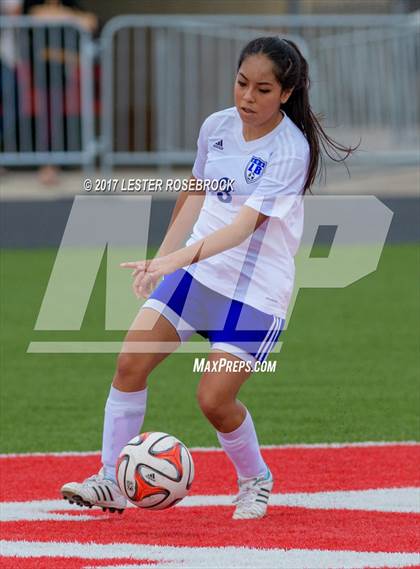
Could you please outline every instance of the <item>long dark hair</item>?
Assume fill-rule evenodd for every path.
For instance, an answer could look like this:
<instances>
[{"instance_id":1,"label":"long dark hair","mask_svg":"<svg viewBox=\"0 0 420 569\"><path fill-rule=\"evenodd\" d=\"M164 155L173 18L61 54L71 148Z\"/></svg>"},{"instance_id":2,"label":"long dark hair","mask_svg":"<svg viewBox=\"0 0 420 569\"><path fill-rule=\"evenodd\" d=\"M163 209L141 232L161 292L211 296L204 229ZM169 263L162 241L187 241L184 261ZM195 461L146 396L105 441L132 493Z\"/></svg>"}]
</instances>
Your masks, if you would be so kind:
<instances>
[{"instance_id":1,"label":"long dark hair","mask_svg":"<svg viewBox=\"0 0 420 569\"><path fill-rule=\"evenodd\" d=\"M267 56L272 61L274 74L278 82L284 90L294 89L286 103L281 106L289 118L295 123L305 136L308 142L310 150L310 158L307 176L304 187L304 193L312 186L319 170L323 170L324 166L321 148L329 158L336 162L343 162L357 147L346 147L329 137L321 126L319 118L315 115L310 106L309 97L310 80L308 70L308 64L296 44L292 41L275 36L258 37L250 42L243 48L239 58L238 70L246 58L252 55L262 54Z\"/></svg>"}]
</instances>

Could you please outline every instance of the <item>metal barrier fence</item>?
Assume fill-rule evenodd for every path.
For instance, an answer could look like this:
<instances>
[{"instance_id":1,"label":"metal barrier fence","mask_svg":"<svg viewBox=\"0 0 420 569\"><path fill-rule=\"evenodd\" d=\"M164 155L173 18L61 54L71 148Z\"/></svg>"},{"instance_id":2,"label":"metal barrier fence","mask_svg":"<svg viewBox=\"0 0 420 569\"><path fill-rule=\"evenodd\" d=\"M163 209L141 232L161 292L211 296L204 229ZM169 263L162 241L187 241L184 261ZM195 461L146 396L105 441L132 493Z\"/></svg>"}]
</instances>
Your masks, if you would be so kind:
<instances>
[{"instance_id":1,"label":"metal barrier fence","mask_svg":"<svg viewBox=\"0 0 420 569\"><path fill-rule=\"evenodd\" d=\"M245 43L260 34L259 30L251 29L230 28L176 18L131 18L121 17L113 20L104 30L101 49L102 89L101 157L105 166L124 164L192 164L195 155L198 132L204 118L215 111L232 105L233 80L239 51Z\"/></svg>"},{"instance_id":2,"label":"metal barrier fence","mask_svg":"<svg viewBox=\"0 0 420 569\"><path fill-rule=\"evenodd\" d=\"M259 35L276 34L294 39L302 49L309 61L312 80L311 98L314 109L326 117L326 127L333 127L329 133L353 143L361 137L369 150L368 160L374 160L380 151L395 162L416 159L413 149L417 142L419 115L416 66L419 47L418 22L411 16L205 16L201 17L125 16L114 18L104 28L101 40L103 106L101 132L101 155L104 166L151 164L188 164L193 160L197 135L202 120L210 113L233 104L232 93L236 64L240 49L248 40Z\"/></svg>"},{"instance_id":3,"label":"metal barrier fence","mask_svg":"<svg viewBox=\"0 0 420 569\"><path fill-rule=\"evenodd\" d=\"M118 16L105 25L97 45L85 31L67 23L42 23L32 18L3 18L0 29L12 35L19 52L14 75L2 64L1 78L2 110L0 128L0 164L24 165L45 163L68 164L92 164L97 155L105 168L120 165L162 165L191 164L195 155L196 141L201 122L210 113L233 104L232 91L237 59L241 48L249 40L259 35L276 34L296 40L309 62L312 81L311 97L313 108L326 117L326 127L334 127L330 133L340 139L368 141L369 150L385 151L397 161L414 155L418 141L419 107L417 66L419 47L419 21L412 15L390 16L231 16ZM100 54L101 85L99 139L95 135L95 121L93 83L95 50ZM49 60L40 56L44 53L51 54ZM376 159L373 151L367 159Z\"/></svg>"},{"instance_id":4,"label":"metal barrier fence","mask_svg":"<svg viewBox=\"0 0 420 569\"><path fill-rule=\"evenodd\" d=\"M318 88L317 97L319 110L328 114L335 123L341 122L346 125L364 125L369 128L391 127L395 134L402 134L418 126L419 116L419 99L414 95L418 89L416 69L420 44L417 25L408 25L377 29L356 29L349 32L321 37L314 46L313 56L317 62L319 75L325 83L326 88L321 95Z\"/></svg>"},{"instance_id":5,"label":"metal barrier fence","mask_svg":"<svg viewBox=\"0 0 420 569\"><path fill-rule=\"evenodd\" d=\"M5 17L0 20L1 44L0 92L1 100L0 131L0 164L17 166L55 164L67 164L86 165L93 164L96 152L95 145L93 101L93 59L95 47L89 34L76 24L67 22L45 22L29 17Z\"/></svg>"}]
</instances>

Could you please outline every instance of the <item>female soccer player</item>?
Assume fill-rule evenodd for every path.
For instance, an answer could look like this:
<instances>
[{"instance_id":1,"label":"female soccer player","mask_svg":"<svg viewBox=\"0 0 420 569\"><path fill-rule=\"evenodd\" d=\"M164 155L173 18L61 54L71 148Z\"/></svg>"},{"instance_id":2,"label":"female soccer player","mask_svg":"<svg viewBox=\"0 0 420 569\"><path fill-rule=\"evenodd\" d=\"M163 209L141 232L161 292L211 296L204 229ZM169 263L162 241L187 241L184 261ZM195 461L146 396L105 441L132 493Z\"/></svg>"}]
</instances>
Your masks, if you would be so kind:
<instances>
[{"instance_id":1,"label":"female soccer player","mask_svg":"<svg viewBox=\"0 0 420 569\"><path fill-rule=\"evenodd\" d=\"M176 204L169 229L155 259L147 261L127 262L122 266L134 269L133 287L137 296L147 298L125 339L105 409L101 471L83 482L66 484L62 489L63 496L80 504L122 511L127 502L116 484L115 469L117 458L124 445L140 431L146 410L147 378L156 366L196 331L210 340L211 349L209 359L215 370L202 374L197 395L202 412L215 428L221 445L237 471L239 489L233 519L261 518L266 513L273 477L261 454L251 415L237 397L241 387L251 374L249 367L265 360L277 341L283 326L294 280L294 257L302 234L303 222L302 196L314 182L320 161L320 145L333 160L330 151L345 152L344 160L353 149L340 146L326 135L310 107L308 65L294 42L276 37L262 37L249 42L240 55L234 90L235 106L213 114L205 120L199 133L197 154L193 169L193 180L219 180L221 190L195 192L185 208L188 193L181 193ZM163 349L148 353L130 353L129 346L134 342L152 342ZM188 233L199 215L187 244L183 246L183 230ZM231 366L216 367L221 360ZM162 275L165 279L156 287Z\"/></svg>"}]
</instances>

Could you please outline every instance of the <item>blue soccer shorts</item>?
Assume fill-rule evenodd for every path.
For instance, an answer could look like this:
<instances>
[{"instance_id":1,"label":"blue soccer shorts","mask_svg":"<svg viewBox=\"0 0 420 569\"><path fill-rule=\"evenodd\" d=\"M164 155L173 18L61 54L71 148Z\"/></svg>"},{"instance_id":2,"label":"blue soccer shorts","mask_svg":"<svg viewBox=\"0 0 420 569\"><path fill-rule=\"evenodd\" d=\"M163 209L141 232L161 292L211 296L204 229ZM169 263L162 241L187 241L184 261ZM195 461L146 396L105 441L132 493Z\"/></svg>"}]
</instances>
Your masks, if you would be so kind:
<instances>
[{"instance_id":1,"label":"blue soccer shorts","mask_svg":"<svg viewBox=\"0 0 420 569\"><path fill-rule=\"evenodd\" d=\"M166 276L145 302L142 308L152 308L165 317L176 329L181 342L185 342L196 332L210 341L211 348L233 354L241 359L252 363L265 361L267 357L274 347L284 326L285 319L268 314L237 300L233 300L212 290L193 278L192 274L182 269Z\"/></svg>"}]
</instances>

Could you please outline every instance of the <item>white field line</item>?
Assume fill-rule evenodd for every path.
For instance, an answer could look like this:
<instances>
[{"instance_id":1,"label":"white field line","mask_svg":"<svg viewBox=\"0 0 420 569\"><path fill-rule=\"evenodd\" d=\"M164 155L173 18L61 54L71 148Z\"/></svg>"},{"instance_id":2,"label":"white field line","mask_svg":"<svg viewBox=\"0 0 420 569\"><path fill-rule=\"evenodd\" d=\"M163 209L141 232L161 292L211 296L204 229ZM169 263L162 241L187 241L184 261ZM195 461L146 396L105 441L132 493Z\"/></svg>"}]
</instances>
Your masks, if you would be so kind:
<instances>
[{"instance_id":1,"label":"white field line","mask_svg":"<svg viewBox=\"0 0 420 569\"><path fill-rule=\"evenodd\" d=\"M272 494L270 498L270 506L293 507L330 510L337 509L384 512L407 513L420 513L420 488L393 488L357 491L346 491L303 493ZM23 521L93 521L99 519L86 514L88 510L82 510L85 514L79 515L80 510L64 500L40 500L24 502L0 502L0 522ZM193 495L185 498L175 507L180 508L187 507L232 506L233 495ZM128 504L129 508L136 508L132 504ZM67 511L72 512L71 514L62 513Z\"/></svg>"},{"instance_id":2,"label":"white field line","mask_svg":"<svg viewBox=\"0 0 420 569\"><path fill-rule=\"evenodd\" d=\"M3 555L19 558L44 557L42 556L93 559L109 559L111 563L108 567L113 567L112 559L154 560L158 562L153 568L158 569L212 569L266 569L271 566L280 569L356 569L392 567L418 566L420 559L417 553L380 553L345 551L315 550L296 549L292 550L276 549L259 549L240 547L185 547L138 545L128 543L108 544L53 542L8 541L3 539L0 543L0 549Z\"/></svg>"},{"instance_id":3,"label":"white field line","mask_svg":"<svg viewBox=\"0 0 420 569\"><path fill-rule=\"evenodd\" d=\"M265 449L269 450L276 449L280 450L297 449L331 449L377 447L400 446L420 446L420 441L398 441L394 442L388 441L345 442L343 443L306 443L275 445L261 445L261 449ZM102 453L98 449L91 451L69 451L47 452L17 453L0 453L0 458L39 457L47 457L54 456L58 457L73 456L97 456ZM211 451L222 452L221 447L189 447L190 451L195 452L204 452Z\"/></svg>"}]
</instances>

